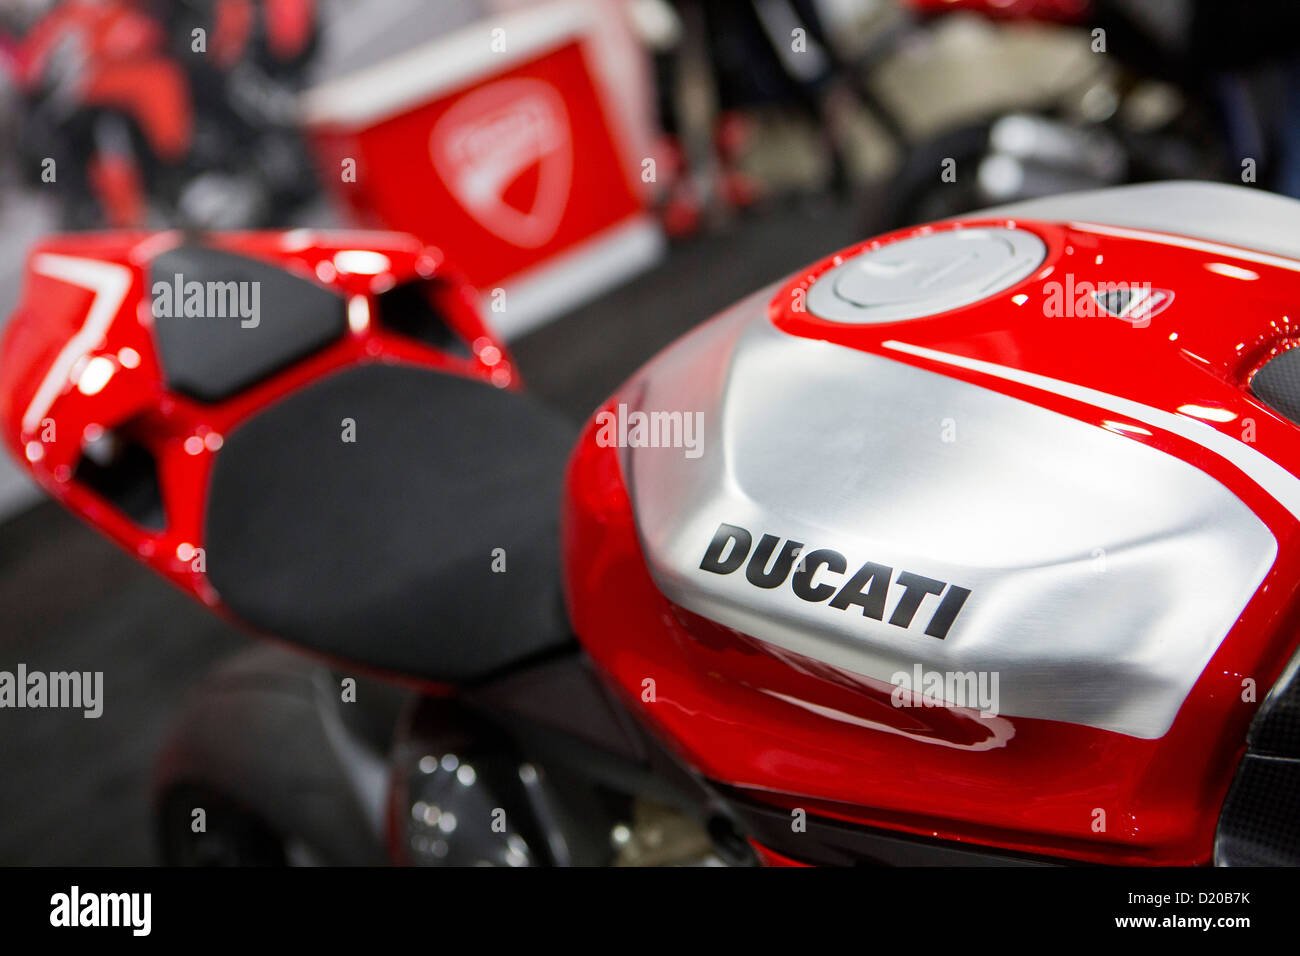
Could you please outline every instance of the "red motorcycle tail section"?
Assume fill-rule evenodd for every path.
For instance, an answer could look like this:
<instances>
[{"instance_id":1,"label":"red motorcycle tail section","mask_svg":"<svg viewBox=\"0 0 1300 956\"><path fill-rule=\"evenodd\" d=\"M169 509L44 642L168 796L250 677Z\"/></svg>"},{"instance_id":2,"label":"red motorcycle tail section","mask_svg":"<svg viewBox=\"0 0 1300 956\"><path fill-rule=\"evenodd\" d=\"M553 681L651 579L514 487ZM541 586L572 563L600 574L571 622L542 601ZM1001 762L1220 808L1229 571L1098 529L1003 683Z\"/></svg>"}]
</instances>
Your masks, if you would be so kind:
<instances>
[{"instance_id":1,"label":"red motorcycle tail section","mask_svg":"<svg viewBox=\"0 0 1300 956\"><path fill-rule=\"evenodd\" d=\"M7 328L0 360L0 426L13 453L48 492L162 574L209 605L223 606L207 575L204 519L210 477L227 436L262 411L324 377L354 365L400 363L511 389L518 386L510 356L480 320L472 291L446 271L440 252L403 233L295 231L216 235L196 243L177 233L126 233L55 238L40 244L30 255L23 297ZM240 307L239 279L257 290L263 315L220 317L241 327L235 336L197 331L215 299L220 309ZM317 312L289 322L289 314L309 301Z\"/></svg>"}]
</instances>

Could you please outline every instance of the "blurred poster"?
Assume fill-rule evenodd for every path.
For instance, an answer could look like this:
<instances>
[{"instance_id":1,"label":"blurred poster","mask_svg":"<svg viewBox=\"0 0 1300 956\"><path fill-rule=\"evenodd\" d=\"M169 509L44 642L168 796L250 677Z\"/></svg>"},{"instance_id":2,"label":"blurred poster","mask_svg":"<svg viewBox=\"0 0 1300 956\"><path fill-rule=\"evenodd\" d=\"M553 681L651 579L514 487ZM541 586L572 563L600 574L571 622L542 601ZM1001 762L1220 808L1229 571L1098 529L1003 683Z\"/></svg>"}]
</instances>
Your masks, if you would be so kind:
<instances>
[{"instance_id":1,"label":"blurred poster","mask_svg":"<svg viewBox=\"0 0 1300 956\"><path fill-rule=\"evenodd\" d=\"M422 9L395 25L389 3L359 5L385 9L385 22L350 31L350 15L334 25L343 38L328 43L320 78L304 99L305 119L317 148L323 176L360 223L411 231L443 249L450 264L480 290L487 319L504 335L516 335L576 305L656 261L662 250L661 232L648 213L640 173L652 139L649 68L617 0L483 0Z\"/></svg>"}]
</instances>

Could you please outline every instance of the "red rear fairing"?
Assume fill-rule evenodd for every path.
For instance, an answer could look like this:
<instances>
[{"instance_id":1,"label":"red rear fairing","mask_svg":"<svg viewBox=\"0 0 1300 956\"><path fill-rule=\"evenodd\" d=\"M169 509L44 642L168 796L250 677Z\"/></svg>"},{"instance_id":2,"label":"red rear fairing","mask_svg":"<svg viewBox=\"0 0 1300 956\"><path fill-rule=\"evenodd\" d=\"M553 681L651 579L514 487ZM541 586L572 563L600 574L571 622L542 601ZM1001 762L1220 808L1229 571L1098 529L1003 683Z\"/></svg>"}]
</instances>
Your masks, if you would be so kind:
<instances>
[{"instance_id":1,"label":"red rear fairing","mask_svg":"<svg viewBox=\"0 0 1300 956\"><path fill-rule=\"evenodd\" d=\"M204 244L271 264L337 292L347 302L348 328L337 340L221 401L201 402L167 388L152 331L149 264L187 239L180 233L112 233L54 238L37 245L29 256L24 294L8 325L0 355L0 424L14 456L50 494L186 591L218 609L220 602L195 554L204 546L203 523L212 468L225 434L278 400L332 372L358 362L398 362L442 370L512 388L519 386L511 358L480 320L474 293L445 266L441 252L403 233L296 230L285 232L228 233L202 237ZM144 527L74 477L86 440L110 430L146 447L156 462L165 523L161 528ZM439 310L458 337L474 350L466 357L429 346L378 322L377 296L397 285L428 279ZM93 361L97 374L93 389L81 389L81 376Z\"/></svg>"}]
</instances>

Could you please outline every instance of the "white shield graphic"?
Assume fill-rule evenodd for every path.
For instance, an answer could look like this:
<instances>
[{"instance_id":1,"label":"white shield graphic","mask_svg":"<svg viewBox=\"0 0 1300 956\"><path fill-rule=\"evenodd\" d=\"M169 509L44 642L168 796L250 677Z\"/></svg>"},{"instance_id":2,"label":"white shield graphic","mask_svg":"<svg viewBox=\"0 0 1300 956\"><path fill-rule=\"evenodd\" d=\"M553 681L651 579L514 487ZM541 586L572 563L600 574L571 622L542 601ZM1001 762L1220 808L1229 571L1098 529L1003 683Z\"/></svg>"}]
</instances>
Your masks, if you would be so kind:
<instances>
[{"instance_id":1,"label":"white shield graphic","mask_svg":"<svg viewBox=\"0 0 1300 956\"><path fill-rule=\"evenodd\" d=\"M429 148L434 167L458 202L485 228L518 247L535 248L549 242L558 228L569 199L573 170L573 147L567 110L557 89L542 80L524 78L498 81L464 96L439 119L431 132ZM520 179L536 169L536 187L531 196L519 186Z\"/></svg>"},{"instance_id":2,"label":"white shield graphic","mask_svg":"<svg viewBox=\"0 0 1300 956\"><path fill-rule=\"evenodd\" d=\"M1105 313L1128 322L1136 328L1144 328L1149 326L1151 318L1161 313L1171 305L1175 297L1174 291L1146 286L1123 286L1116 289L1094 293L1094 299Z\"/></svg>"}]
</instances>

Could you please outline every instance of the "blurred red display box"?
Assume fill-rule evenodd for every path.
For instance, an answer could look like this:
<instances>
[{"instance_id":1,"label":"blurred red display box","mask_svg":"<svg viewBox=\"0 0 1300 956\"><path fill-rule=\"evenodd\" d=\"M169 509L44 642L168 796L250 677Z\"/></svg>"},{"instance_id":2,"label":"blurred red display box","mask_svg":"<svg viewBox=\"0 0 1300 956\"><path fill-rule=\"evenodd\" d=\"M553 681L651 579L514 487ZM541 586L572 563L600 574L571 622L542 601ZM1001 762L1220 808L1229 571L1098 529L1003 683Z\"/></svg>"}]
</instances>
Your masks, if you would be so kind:
<instances>
[{"instance_id":1,"label":"blurred red display box","mask_svg":"<svg viewBox=\"0 0 1300 956\"><path fill-rule=\"evenodd\" d=\"M449 262L481 292L485 316L502 335L515 336L652 265L663 253L662 231L646 210L638 181L640 158L633 155L605 96L595 83L584 48L591 38L587 13L580 4L565 1L474 24L364 70L321 84L304 95L305 119L323 168L323 175L361 223L410 232L445 251ZM349 160L355 165L355 182L348 178Z\"/></svg>"}]
</instances>

